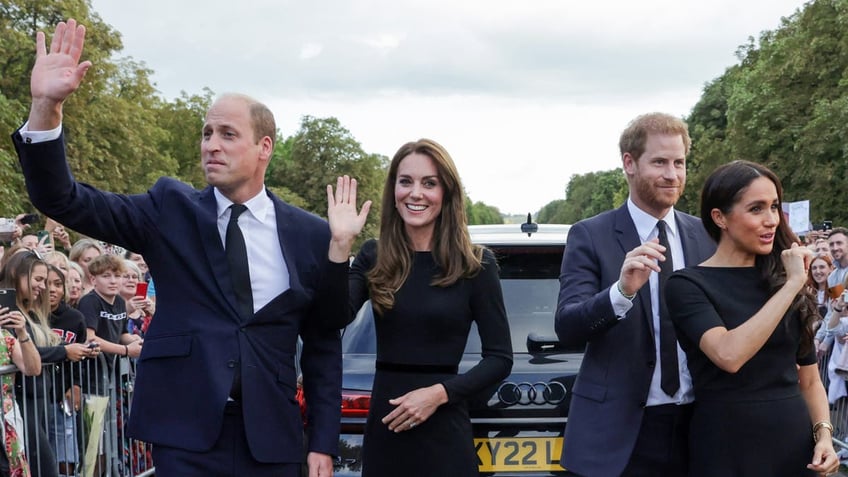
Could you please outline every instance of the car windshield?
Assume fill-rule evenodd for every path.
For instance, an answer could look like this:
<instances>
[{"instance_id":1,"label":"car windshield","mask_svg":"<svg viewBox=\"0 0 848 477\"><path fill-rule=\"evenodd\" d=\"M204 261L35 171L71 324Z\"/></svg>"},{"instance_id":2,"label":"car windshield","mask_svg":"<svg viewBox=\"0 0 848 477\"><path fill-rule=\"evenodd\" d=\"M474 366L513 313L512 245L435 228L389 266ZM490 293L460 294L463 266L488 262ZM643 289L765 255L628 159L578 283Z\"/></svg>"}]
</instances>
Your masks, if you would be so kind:
<instances>
[{"instance_id":1,"label":"car windshield","mask_svg":"<svg viewBox=\"0 0 848 477\"><path fill-rule=\"evenodd\" d=\"M541 337L555 339L554 319L559 289L558 277L562 258L563 245L555 246L488 246L497 257L505 306L509 319L513 350L517 353L527 352L528 337L531 333ZM366 305L360 313L360 317L345 330L343 341L343 352L348 353L376 353L376 340L370 306ZM472 325L465 351L467 353L481 353L481 345L476 326Z\"/></svg>"}]
</instances>

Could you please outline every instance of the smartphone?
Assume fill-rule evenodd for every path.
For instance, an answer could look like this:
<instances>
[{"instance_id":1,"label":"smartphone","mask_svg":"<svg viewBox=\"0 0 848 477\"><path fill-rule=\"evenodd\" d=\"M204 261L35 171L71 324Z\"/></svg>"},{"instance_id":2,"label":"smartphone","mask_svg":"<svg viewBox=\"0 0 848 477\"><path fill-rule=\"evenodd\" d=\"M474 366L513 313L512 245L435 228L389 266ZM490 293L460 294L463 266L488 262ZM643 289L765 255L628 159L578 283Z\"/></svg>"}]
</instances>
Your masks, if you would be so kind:
<instances>
[{"instance_id":1,"label":"smartphone","mask_svg":"<svg viewBox=\"0 0 848 477\"><path fill-rule=\"evenodd\" d=\"M146 298L147 294L148 287L148 283L144 282L138 282L136 286L135 295L135 296L139 297Z\"/></svg>"},{"instance_id":2,"label":"smartphone","mask_svg":"<svg viewBox=\"0 0 848 477\"><path fill-rule=\"evenodd\" d=\"M49 236L49 232L45 230L44 230L37 232L37 238L40 244L43 238L45 237L49 237L44 241L45 244L49 244L50 242Z\"/></svg>"},{"instance_id":3,"label":"smartphone","mask_svg":"<svg viewBox=\"0 0 848 477\"><path fill-rule=\"evenodd\" d=\"M35 213L30 213L32 214L27 214L23 216L19 221L23 224L31 224L36 223L39 219L39 215Z\"/></svg>"},{"instance_id":4,"label":"smartphone","mask_svg":"<svg viewBox=\"0 0 848 477\"><path fill-rule=\"evenodd\" d=\"M828 231L832 230L832 221L828 220L824 220L822 226L823 224L823 230Z\"/></svg>"},{"instance_id":5,"label":"smartphone","mask_svg":"<svg viewBox=\"0 0 848 477\"><path fill-rule=\"evenodd\" d=\"M0 290L0 308L8 308L11 310L17 310L16 293L16 289L4 288Z\"/></svg>"}]
</instances>

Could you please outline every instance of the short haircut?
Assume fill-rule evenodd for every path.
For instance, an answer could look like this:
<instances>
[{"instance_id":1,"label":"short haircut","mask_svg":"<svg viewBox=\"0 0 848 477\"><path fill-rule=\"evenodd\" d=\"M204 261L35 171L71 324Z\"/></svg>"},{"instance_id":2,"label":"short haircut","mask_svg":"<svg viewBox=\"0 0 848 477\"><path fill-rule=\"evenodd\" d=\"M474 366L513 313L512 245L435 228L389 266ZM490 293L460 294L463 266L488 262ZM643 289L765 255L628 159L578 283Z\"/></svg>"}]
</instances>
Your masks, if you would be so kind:
<instances>
[{"instance_id":1,"label":"short haircut","mask_svg":"<svg viewBox=\"0 0 848 477\"><path fill-rule=\"evenodd\" d=\"M271 137L272 143L276 143L276 130L275 119L272 112L266 105L247 95L239 93L225 93L218 98L219 100L227 98L241 100L247 105L251 119L251 125L253 129L255 143L259 143L262 138L266 136Z\"/></svg>"},{"instance_id":2,"label":"short haircut","mask_svg":"<svg viewBox=\"0 0 848 477\"><path fill-rule=\"evenodd\" d=\"M89 264L88 269L91 276L96 276L110 271L119 274L123 274L126 269L124 263L124 259L112 254L103 254L93 259Z\"/></svg>"},{"instance_id":3,"label":"short haircut","mask_svg":"<svg viewBox=\"0 0 848 477\"><path fill-rule=\"evenodd\" d=\"M648 136L652 134L661 134L678 135L682 137L686 155L690 151L691 142L687 124L680 118L665 113L653 112L638 116L630 122L620 136L619 146L621 155L628 153L637 161L644 152Z\"/></svg>"},{"instance_id":4,"label":"short haircut","mask_svg":"<svg viewBox=\"0 0 848 477\"><path fill-rule=\"evenodd\" d=\"M831 231L827 238L829 238L837 234L841 234L847 238L848 238L848 228L842 227L834 227Z\"/></svg>"}]
</instances>

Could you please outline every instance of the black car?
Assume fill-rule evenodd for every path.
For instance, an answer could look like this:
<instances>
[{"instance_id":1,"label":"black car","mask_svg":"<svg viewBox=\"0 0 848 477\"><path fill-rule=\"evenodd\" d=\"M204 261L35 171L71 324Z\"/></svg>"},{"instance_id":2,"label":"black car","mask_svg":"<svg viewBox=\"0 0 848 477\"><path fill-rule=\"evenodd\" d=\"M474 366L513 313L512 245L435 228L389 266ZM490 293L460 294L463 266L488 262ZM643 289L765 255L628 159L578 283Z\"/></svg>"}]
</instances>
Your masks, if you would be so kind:
<instances>
[{"instance_id":1,"label":"black car","mask_svg":"<svg viewBox=\"0 0 848 477\"><path fill-rule=\"evenodd\" d=\"M502 288L511 330L514 360L511 376L470 401L469 406L481 476L547 476L568 474L559 464L571 390L582 360L582 350L563 349L554 334L554 317L559 287L558 279L568 225L526 224L469 226L473 242L487 246L497 257ZM375 369L376 338L371 305L366 303L354 321L345 329L343 337L343 394L340 453L334 469L336 477L357 476L361 474L361 447ZM465 372L480 360L480 343L476 328L472 327L459 372ZM402 474L403 464L398 465Z\"/></svg>"}]
</instances>

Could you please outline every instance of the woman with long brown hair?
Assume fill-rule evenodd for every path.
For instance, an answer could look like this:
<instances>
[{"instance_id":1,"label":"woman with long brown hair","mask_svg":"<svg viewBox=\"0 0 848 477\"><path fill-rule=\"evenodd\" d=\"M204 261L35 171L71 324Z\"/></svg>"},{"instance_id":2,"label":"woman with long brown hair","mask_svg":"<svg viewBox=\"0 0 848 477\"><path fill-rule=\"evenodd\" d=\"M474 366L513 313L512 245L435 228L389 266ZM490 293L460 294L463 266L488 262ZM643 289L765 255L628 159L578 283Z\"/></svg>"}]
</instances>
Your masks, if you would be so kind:
<instances>
[{"instance_id":1,"label":"woman with long brown hair","mask_svg":"<svg viewBox=\"0 0 848 477\"><path fill-rule=\"evenodd\" d=\"M508 376L512 362L512 348L495 259L491 252L471 243L467 227L463 190L455 165L445 149L434 141L424 139L403 145L392 159L383 193L379 241L366 242L352 264L350 286L353 314L369 297L373 307L377 338L376 372L363 444L363 476L393 476L399 474L398 457L415 464L401 471L407 475L477 475L477 460L465 399ZM456 374L472 323L477 323L482 345L482 360L464 374Z\"/></svg>"},{"instance_id":2,"label":"woman with long brown hair","mask_svg":"<svg viewBox=\"0 0 848 477\"><path fill-rule=\"evenodd\" d=\"M813 324L818 318L815 300L806 284L812 251L801 245L782 215L782 188L776 175L764 166L746 161L734 161L715 170L706 180L701 196L701 219L706 230L717 243L716 253L700 265L677 271L667 282L665 295L680 343L687 356L695 393L695 403L690 431L690 477L763 475L793 477L836 472L839 465L833 445L826 394L819 375L813 341Z\"/></svg>"}]
</instances>

